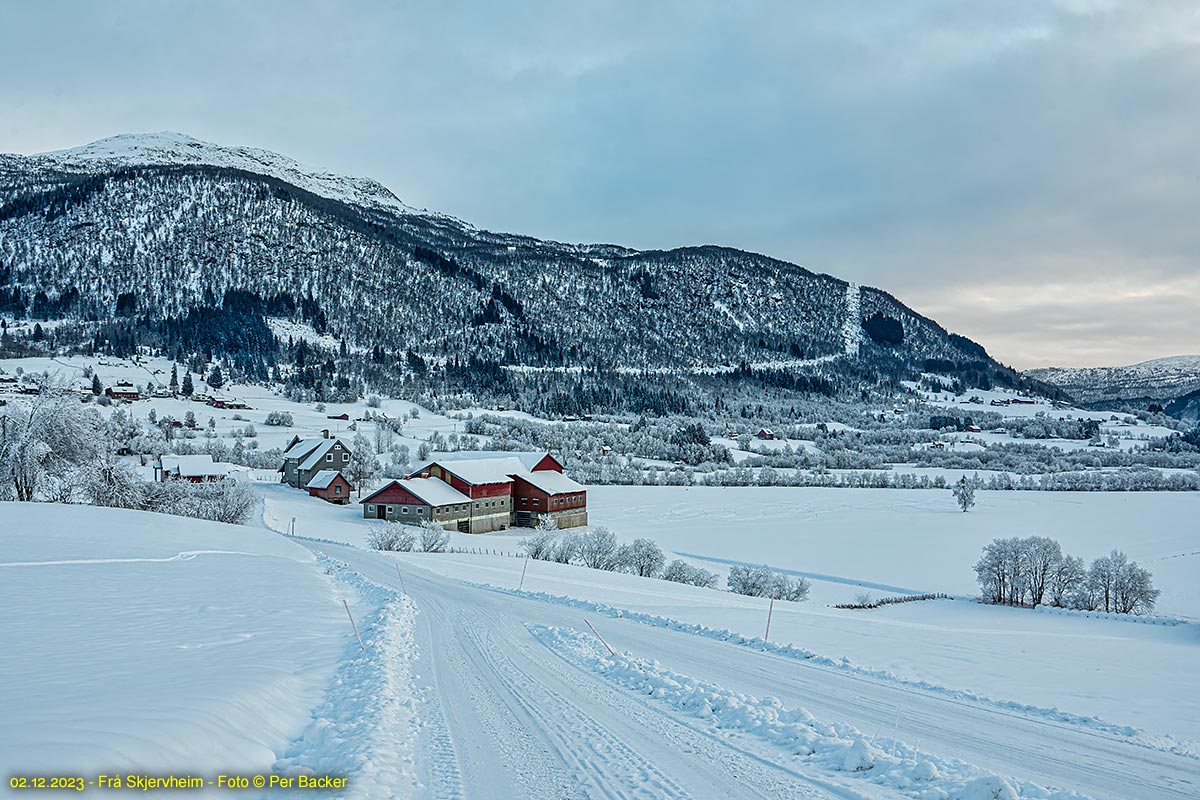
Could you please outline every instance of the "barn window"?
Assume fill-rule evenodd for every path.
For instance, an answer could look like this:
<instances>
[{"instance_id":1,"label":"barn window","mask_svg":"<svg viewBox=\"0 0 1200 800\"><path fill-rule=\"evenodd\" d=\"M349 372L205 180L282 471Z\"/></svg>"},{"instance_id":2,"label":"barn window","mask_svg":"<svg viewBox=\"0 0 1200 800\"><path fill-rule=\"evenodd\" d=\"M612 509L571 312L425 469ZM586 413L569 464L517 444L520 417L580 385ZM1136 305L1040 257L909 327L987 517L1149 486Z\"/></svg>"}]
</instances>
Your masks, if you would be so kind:
<instances>
[{"instance_id":1,"label":"barn window","mask_svg":"<svg viewBox=\"0 0 1200 800\"><path fill-rule=\"evenodd\" d=\"M333 460L333 455L334 454L330 453L326 455L326 461L328 462L332 462Z\"/></svg>"},{"instance_id":2,"label":"barn window","mask_svg":"<svg viewBox=\"0 0 1200 800\"><path fill-rule=\"evenodd\" d=\"M370 513L374 513L375 509L374 505L368 504L367 507L367 512Z\"/></svg>"},{"instance_id":3,"label":"barn window","mask_svg":"<svg viewBox=\"0 0 1200 800\"><path fill-rule=\"evenodd\" d=\"M409 509L406 505L405 507L401 507L401 513L405 515L409 513Z\"/></svg>"},{"instance_id":4,"label":"barn window","mask_svg":"<svg viewBox=\"0 0 1200 800\"><path fill-rule=\"evenodd\" d=\"M336 494L340 495L342 492L342 486L340 485L335 485L334 489Z\"/></svg>"},{"instance_id":5,"label":"barn window","mask_svg":"<svg viewBox=\"0 0 1200 800\"><path fill-rule=\"evenodd\" d=\"M540 500L538 498L534 498L532 502L536 506L540 504Z\"/></svg>"},{"instance_id":6,"label":"barn window","mask_svg":"<svg viewBox=\"0 0 1200 800\"><path fill-rule=\"evenodd\" d=\"M342 461L347 463L350 459L350 454L348 453L342 453Z\"/></svg>"},{"instance_id":7,"label":"barn window","mask_svg":"<svg viewBox=\"0 0 1200 800\"><path fill-rule=\"evenodd\" d=\"M527 505L528 503L529 498L525 497L521 497L521 504L523 505Z\"/></svg>"}]
</instances>

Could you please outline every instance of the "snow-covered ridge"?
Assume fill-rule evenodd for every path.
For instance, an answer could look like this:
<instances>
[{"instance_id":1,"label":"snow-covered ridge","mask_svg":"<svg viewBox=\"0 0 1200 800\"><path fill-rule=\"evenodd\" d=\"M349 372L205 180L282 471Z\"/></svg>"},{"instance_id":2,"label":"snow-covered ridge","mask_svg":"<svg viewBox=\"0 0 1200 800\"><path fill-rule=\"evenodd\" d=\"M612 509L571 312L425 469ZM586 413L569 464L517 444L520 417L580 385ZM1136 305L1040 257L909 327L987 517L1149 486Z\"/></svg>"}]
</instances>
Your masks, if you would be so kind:
<instances>
[{"instance_id":1,"label":"snow-covered ridge","mask_svg":"<svg viewBox=\"0 0 1200 800\"><path fill-rule=\"evenodd\" d=\"M237 169L277 178L320 196L364 206L398 213L443 216L409 206L401 201L388 189L374 180L314 170L278 153L252 147L232 147L206 142L175 131L138 134L123 134L99 140L77 148L17 157L31 160L38 167L88 173L133 166L211 166Z\"/></svg>"},{"instance_id":2,"label":"snow-covered ridge","mask_svg":"<svg viewBox=\"0 0 1200 800\"><path fill-rule=\"evenodd\" d=\"M1075 368L1052 367L1025 371L1028 376L1059 386L1085 402L1107 399L1121 399L1143 397L1158 399L1171 399L1200 388L1200 355L1180 355L1149 360L1132 365L1113 367Z\"/></svg>"}]
</instances>

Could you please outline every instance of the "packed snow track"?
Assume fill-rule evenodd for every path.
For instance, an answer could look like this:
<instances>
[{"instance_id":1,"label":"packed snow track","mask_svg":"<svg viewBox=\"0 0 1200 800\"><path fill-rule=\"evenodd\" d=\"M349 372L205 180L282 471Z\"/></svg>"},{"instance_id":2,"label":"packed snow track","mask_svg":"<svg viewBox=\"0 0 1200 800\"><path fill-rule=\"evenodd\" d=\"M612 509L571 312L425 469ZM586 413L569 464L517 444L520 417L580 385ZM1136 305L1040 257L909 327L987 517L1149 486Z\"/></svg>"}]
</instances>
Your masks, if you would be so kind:
<instances>
[{"instance_id":1,"label":"packed snow track","mask_svg":"<svg viewBox=\"0 0 1200 800\"><path fill-rule=\"evenodd\" d=\"M878 798L914 796L843 773L813 768L801 758L748 736L719 731L618 686L556 654L531 634L529 627L547 625L586 630L580 610L478 588L405 566L403 583L390 555L330 544L309 543L380 585L407 593L417 603L415 681L425 703L425 720L419 744L418 772L427 797L497 798ZM1200 760L1145 747L1096 731L976 705L677 631L650 627L630 620L604 617L592 619L613 648L656 660L675 671L747 694L776 697L788 708L806 708L823 721L848 723L867 733L892 734L944 759L960 759L1000 774L1043 785L1068 789L1098 800L1165 800L1200 797Z\"/></svg>"}]
</instances>

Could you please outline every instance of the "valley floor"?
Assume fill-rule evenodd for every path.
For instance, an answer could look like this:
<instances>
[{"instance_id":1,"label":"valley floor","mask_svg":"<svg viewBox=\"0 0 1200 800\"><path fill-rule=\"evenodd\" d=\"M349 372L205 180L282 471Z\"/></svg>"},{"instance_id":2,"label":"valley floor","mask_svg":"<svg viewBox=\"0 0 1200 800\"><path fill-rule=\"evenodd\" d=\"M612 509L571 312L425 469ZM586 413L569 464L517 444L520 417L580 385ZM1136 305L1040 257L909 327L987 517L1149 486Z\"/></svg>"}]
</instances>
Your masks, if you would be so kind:
<instances>
[{"instance_id":1,"label":"valley floor","mask_svg":"<svg viewBox=\"0 0 1200 800\"><path fill-rule=\"evenodd\" d=\"M915 603L863 613L826 607L855 583L852 566L809 544L787 550L827 571L807 604L776 603L769 646L763 642L764 600L564 565L532 562L519 591L523 560L513 556L522 533L454 539L476 553L390 554L353 546L375 523L275 484L262 483L264 526L284 532L296 516L298 537L142 513L68 506L0 504L0 599L11 612L0 619L0 634L20 656L0 686L0 747L6 771L85 770L345 772L352 781L346 797L497 798L910 798L952 800L999 797L1121 800L1195 798L1200 792L1196 624L1163 626L1046 615L955 600ZM662 526L663 543L681 549L688 517L656 490L594 501L625 538ZM733 555L756 561L755 536L719 539L693 516L690 548L712 568ZM864 557L862 574L876 579L878 593L927 587ZM347 600L365 642L360 650L341 600ZM774 536L766 511L752 530ZM589 621L616 653L611 656L591 633Z\"/></svg>"}]
</instances>

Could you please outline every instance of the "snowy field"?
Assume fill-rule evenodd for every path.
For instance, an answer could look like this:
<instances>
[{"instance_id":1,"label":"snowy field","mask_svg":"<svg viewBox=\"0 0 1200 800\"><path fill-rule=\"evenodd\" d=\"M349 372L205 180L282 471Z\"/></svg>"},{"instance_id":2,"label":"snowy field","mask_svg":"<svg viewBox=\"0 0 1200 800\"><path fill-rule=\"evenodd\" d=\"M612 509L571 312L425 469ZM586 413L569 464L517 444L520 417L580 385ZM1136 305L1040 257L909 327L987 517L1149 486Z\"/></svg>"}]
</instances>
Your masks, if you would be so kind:
<instances>
[{"instance_id":1,"label":"snowy field","mask_svg":"<svg viewBox=\"0 0 1200 800\"><path fill-rule=\"evenodd\" d=\"M1200 536L1182 523L1198 499L1186 494L1077 496L1064 493L982 493L979 508L964 516L945 491L758 488L593 487L588 491L592 523L608 525L625 540L644 536L710 570L724 574L730 562L766 564L808 576L814 586L808 603L776 603L771 638L913 681L1089 716L1200 742L1200 705L1178 702L1180 695L1200 697L1200 625L1163 626L1045 614L977 604L968 600L920 602L864 611L831 609L867 590L876 597L921 592L977 595L972 568L982 546L996 536L1046 534L1060 537L1067 549L1089 558L1120 546L1155 572L1156 582L1178 606L1161 605L1163 613L1195 614ZM591 601L755 636L764 633L766 600L546 562L530 562L524 588ZM483 535L452 534L451 546L469 553L396 556L447 577L505 587L517 587L524 561L516 556L527 531ZM285 531L295 516L297 535L365 545L367 533L384 523L361 519L360 509L315 502L286 487L264 483L267 525ZM1181 523L1142 532L1131 522L1146 513L1174 515ZM1098 542L1062 529L1036 526L1072 524L1091 529ZM1106 500L1134 501L1132 509Z\"/></svg>"},{"instance_id":2,"label":"snowy field","mask_svg":"<svg viewBox=\"0 0 1200 800\"><path fill-rule=\"evenodd\" d=\"M351 638L335 584L318 568L312 552L266 531L146 513L79 506L0 503L0 636L7 650L0 687L0 752L5 770L36 774L118 771L209 773L236 770L268 770L308 722Z\"/></svg>"}]
</instances>

